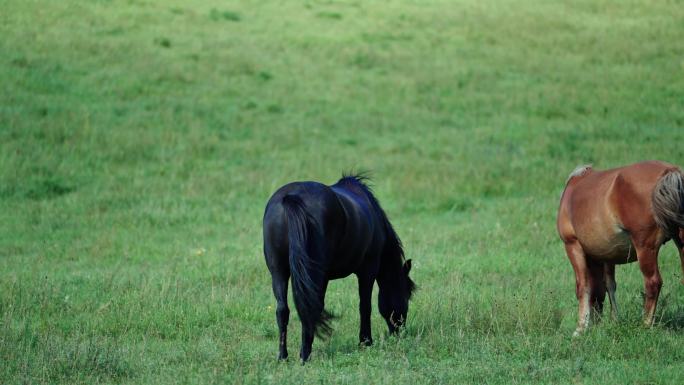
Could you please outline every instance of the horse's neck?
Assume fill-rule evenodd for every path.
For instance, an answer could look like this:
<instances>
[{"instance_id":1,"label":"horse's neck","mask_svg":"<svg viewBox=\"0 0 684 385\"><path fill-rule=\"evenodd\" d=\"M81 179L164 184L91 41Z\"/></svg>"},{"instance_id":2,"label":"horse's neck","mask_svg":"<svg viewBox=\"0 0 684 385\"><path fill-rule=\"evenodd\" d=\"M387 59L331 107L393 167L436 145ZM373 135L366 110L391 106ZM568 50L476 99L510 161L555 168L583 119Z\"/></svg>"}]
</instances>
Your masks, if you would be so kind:
<instances>
[{"instance_id":1,"label":"horse's neck","mask_svg":"<svg viewBox=\"0 0 684 385\"><path fill-rule=\"evenodd\" d=\"M401 268L402 267L401 262L393 257L388 256L384 256L381 260L380 265L378 277L378 284L385 286L391 286L398 285L400 280Z\"/></svg>"}]
</instances>

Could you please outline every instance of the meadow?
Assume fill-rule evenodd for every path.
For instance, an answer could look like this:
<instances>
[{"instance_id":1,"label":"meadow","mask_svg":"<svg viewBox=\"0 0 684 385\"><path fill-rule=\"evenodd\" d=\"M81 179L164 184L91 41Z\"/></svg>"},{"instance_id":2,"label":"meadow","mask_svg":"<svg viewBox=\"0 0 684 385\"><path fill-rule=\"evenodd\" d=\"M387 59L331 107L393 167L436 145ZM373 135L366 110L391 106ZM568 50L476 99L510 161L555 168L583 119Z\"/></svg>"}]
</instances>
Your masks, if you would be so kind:
<instances>
[{"instance_id":1,"label":"meadow","mask_svg":"<svg viewBox=\"0 0 684 385\"><path fill-rule=\"evenodd\" d=\"M580 163L604 169L649 158L684 165L684 12L683 1L533 0L320 1L0 0L0 384L206 384L210 383L271 384L327 383L342 384L515 384L538 383L617 384L684 384L684 289L678 255L670 243L661 250L660 263L664 283L653 329L641 327L642 276L636 263L617 267L619 321L602 320L581 337L572 339L577 313L573 273L555 229L556 206L567 175ZM262 251L261 221L266 200L280 186L295 179L334 183L344 171L370 171L375 192L402 239L418 289L409 311L408 326L399 338L390 336L373 300L373 347L358 348L358 300L355 277L331 282L326 299L327 308L337 315L330 340L315 340L311 362L302 366L297 358L300 327L293 305L289 328L290 361L278 362L275 304Z\"/></svg>"}]
</instances>

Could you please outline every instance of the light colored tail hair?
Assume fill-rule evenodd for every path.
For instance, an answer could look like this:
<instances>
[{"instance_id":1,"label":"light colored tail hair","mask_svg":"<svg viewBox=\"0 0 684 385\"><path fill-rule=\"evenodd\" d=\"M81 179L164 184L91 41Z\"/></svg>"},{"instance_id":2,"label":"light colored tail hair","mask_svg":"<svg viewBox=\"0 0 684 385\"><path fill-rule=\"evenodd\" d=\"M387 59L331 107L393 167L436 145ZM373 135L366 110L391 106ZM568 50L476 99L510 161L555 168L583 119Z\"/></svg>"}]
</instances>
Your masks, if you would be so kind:
<instances>
[{"instance_id":1,"label":"light colored tail hair","mask_svg":"<svg viewBox=\"0 0 684 385\"><path fill-rule=\"evenodd\" d=\"M652 205L654 218L658 226L665 231L667 235L680 245L682 241L678 237L680 228L684 228L684 176L681 170L673 169L659 179L652 194Z\"/></svg>"},{"instance_id":2,"label":"light colored tail hair","mask_svg":"<svg viewBox=\"0 0 684 385\"><path fill-rule=\"evenodd\" d=\"M573 178L575 177L584 175L586 172L592 169L592 165L590 164L585 164L587 165L582 165L575 168L570 174L566 180L566 184Z\"/></svg>"}]
</instances>

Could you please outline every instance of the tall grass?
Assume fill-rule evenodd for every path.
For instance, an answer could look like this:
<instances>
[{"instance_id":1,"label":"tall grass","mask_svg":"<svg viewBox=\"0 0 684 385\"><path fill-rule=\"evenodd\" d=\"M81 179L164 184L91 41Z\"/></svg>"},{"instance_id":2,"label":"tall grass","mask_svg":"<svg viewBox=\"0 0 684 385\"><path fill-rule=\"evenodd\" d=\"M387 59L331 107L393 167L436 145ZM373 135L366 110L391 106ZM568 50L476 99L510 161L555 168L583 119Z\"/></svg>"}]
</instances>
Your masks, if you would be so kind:
<instances>
[{"instance_id":1,"label":"tall grass","mask_svg":"<svg viewBox=\"0 0 684 385\"><path fill-rule=\"evenodd\" d=\"M617 268L620 321L602 320L580 339L570 338L576 318L573 275L555 231L555 211L565 177L577 164L592 163L600 169L654 157L684 166L683 8L679 2L609 1L339 1L280 2L268 1L4 1L0 7L0 308L0 383L488 383L680 383L684 293L677 253L669 244L661 252L660 263L665 283L654 329L640 327L642 279L636 264ZM303 367L294 359L278 364L274 301L261 250L261 218L266 200L279 185L295 180L333 182L347 170L371 170L375 190L414 262L412 275L420 288L411 304L408 325L400 339L388 336L378 313L373 314L374 347L358 349L358 303L354 278L331 282L325 304L339 316L330 341L315 340L312 361ZM291 358L297 355L300 326L293 308L289 326Z\"/></svg>"}]
</instances>

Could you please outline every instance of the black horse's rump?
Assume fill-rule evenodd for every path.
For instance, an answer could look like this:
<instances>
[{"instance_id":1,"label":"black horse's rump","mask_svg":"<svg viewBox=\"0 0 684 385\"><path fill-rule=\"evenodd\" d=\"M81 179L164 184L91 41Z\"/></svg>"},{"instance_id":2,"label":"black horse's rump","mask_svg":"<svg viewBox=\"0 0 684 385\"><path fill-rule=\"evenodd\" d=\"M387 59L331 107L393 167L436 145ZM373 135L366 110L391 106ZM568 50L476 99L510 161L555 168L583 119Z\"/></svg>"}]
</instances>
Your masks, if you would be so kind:
<instances>
[{"instance_id":1,"label":"black horse's rump","mask_svg":"<svg viewBox=\"0 0 684 385\"><path fill-rule=\"evenodd\" d=\"M334 317L324 309L323 299L318 295L323 289L320 282L325 273L322 267L316 260L309 257L308 250L319 250L323 249L321 231L313 217L309 216L305 209L305 204L298 195L285 195L281 201L288 220L289 261L295 305L303 325L309 328L314 328L318 337L325 337L333 333L329 321Z\"/></svg>"},{"instance_id":2,"label":"black horse's rump","mask_svg":"<svg viewBox=\"0 0 684 385\"><path fill-rule=\"evenodd\" d=\"M320 336L329 335L332 329L329 322L332 316L324 307L325 293L329 280L345 277L353 273L359 280L361 323L360 340L366 344L372 343L370 328L370 296L376 279L379 287L379 309L392 333L405 322L409 301L415 286L408 276L411 261L405 261L401 242L380 205L365 181L366 177L358 175L346 175L331 187L315 182L295 182L282 187L269 199L264 216L264 251L267 264L272 275L273 290L278 304L276 312L280 333L280 358L287 358L286 339L286 330L289 314L287 303L287 280L291 275L294 301L302 324L302 359L308 358L314 333Z\"/></svg>"}]
</instances>

